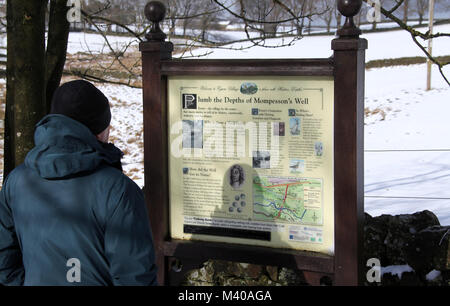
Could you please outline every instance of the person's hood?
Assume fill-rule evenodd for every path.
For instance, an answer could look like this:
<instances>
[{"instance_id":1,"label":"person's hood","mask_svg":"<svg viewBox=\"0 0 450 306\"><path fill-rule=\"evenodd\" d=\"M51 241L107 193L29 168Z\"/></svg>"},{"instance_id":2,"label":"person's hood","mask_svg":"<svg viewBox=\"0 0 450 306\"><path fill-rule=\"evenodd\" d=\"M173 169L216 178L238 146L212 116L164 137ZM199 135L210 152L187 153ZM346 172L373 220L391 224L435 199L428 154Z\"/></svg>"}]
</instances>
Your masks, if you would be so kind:
<instances>
[{"instance_id":1,"label":"person's hood","mask_svg":"<svg viewBox=\"0 0 450 306\"><path fill-rule=\"evenodd\" d=\"M42 177L48 179L58 179L85 172L90 172L98 168L100 164L105 163L112 165L119 163L123 153L116 147L112 144L107 144L99 142L89 129L84 125L75 120L63 115L52 114L44 117L36 126L34 138L35 146L27 155L25 159L25 165L34 170Z\"/></svg>"}]
</instances>

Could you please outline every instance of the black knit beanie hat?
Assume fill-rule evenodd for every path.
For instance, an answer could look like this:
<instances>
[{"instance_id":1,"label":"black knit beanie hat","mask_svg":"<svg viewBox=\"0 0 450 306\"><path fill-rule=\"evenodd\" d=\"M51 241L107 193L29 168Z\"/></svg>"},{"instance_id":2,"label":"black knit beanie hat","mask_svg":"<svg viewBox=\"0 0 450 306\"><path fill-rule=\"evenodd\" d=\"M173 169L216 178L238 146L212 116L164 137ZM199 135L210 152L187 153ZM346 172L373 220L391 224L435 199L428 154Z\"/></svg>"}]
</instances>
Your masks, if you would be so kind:
<instances>
[{"instance_id":1,"label":"black knit beanie hat","mask_svg":"<svg viewBox=\"0 0 450 306\"><path fill-rule=\"evenodd\" d=\"M89 128L94 135L98 135L108 127L111 121L111 113L108 99L106 97L103 93L92 84L83 80L76 80L64 84L56 90L52 99L51 114L61 114L69 117L83 124Z\"/></svg>"}]
</instances>

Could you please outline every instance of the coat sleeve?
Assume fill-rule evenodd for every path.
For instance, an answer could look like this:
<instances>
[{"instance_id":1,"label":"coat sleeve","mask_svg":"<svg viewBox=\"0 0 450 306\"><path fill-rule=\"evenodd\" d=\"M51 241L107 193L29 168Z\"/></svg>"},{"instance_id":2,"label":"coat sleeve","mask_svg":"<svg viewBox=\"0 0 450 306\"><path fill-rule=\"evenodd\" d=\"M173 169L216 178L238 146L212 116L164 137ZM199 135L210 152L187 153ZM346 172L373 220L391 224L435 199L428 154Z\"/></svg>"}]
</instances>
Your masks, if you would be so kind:
<instances>
[{"instance_id":1,"label":"coat sleeve","mask_svg":"<svg viewBox=\"0 0 450 306\"><path fill-rule=\"evenodd\" d=\"M136 184L130 180L126 179L117 205L106 223L105 232L105 249L110 268L110 274L114 285L157 285L157 269L155 263L155 257L151 229L143 194Z\"/></svg>"},{"instance_id":2,"label":"coat sleeve","mask_svg":"<svg viewBox=\"0 0 450 306\"><path fill-rule=\"evenodd\" d=\"M0 192L0 285L9 285L16 286L23 285L24 279L24 269L22 261L22 255L21 251L15 230L14 223L11 210L7 200L7 181L6 179Z\"/></svg>"}]
</instances>

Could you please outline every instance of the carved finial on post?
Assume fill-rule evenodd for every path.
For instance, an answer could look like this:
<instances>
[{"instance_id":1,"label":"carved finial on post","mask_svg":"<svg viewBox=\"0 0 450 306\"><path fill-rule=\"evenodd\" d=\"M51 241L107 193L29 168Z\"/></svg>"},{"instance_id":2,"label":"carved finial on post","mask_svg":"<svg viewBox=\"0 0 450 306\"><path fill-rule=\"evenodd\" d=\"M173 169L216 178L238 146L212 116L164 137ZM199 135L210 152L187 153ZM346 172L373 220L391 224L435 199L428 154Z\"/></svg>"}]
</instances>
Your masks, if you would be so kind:
<instances>
[{"instance_id":1,"label":"carved finial on post","mask_svg":"<svg viewBox=\"0 0 450 306\"><path fill-rule=\"evenodd\" d=\"M339 11L342 15L346 17L345 24L341 29L337 31L337 35L341 37L345 36L346 37L357 37L361 34L361 30L355 25L353 18L360 11L362 4L362 0L338 0L337 5Z\"/></svg>"},{"instance_id":2,"label":"carved finial on post","mask_svg":"<svg viewBox=\"0 0 450 306\"><path fill-rule=\"evenodd\" d=\"M160 27L160 23L165 17L166 12L166 8L164 4L158 1L150 1L145 7L145 15L148 20L152 22L151 30L145 36L148 41L161 41L161 42L165 40L167 36L163 32Z\"/></svg>"}]
</instances>

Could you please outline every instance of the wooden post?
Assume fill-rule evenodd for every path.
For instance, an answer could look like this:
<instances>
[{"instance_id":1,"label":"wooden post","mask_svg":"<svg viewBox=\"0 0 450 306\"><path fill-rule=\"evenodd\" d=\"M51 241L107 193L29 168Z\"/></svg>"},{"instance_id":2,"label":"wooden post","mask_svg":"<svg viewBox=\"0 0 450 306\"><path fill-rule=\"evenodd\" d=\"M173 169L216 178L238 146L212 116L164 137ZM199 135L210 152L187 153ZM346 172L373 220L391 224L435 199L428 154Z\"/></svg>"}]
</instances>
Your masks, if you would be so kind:
<instances>
[{"instance_id":1,"label":"wooden post","mask_svg":"<svg viewBox=\"0 0 450 306\"><path fill-rule=\"evenodd\" d=\"M146 35L147 41L140 44L140 50L142 54L143 103L144 145L144 192L153 233L156 256L156 263L158 267L158 283L165 284L165 271L164 242L168 235L168 180L167 123L167 108L165 96L165 83L161 76L161 60L170 59L173 48L172 42L165 42L166 35L161 31L159 24L165 17L165 8L163 4L157 1L152 1L145 6L145 16L153 23L150 32Z\"/></svg>"},{"instance_id":2,"label":"wooden post","mask_svg":"<svg viewBox=\"0 0 450 306\"><path fill-rule=\"evenodd\" d=\"M363 267L362 258L364 211L364 161L363 157L364 135L364 90L365 50L367 46L367 40L359 38L360 31L353 22L353 18L359 11L362 4L362 0L338 0L338 10L346 17L346 21L342 29L337 32L339 38L332 40L332 47L334 51L335 73L335 105L334 114L335 175L335 285L357 285L363 283Z\"/></svg>"}]
</instances>

